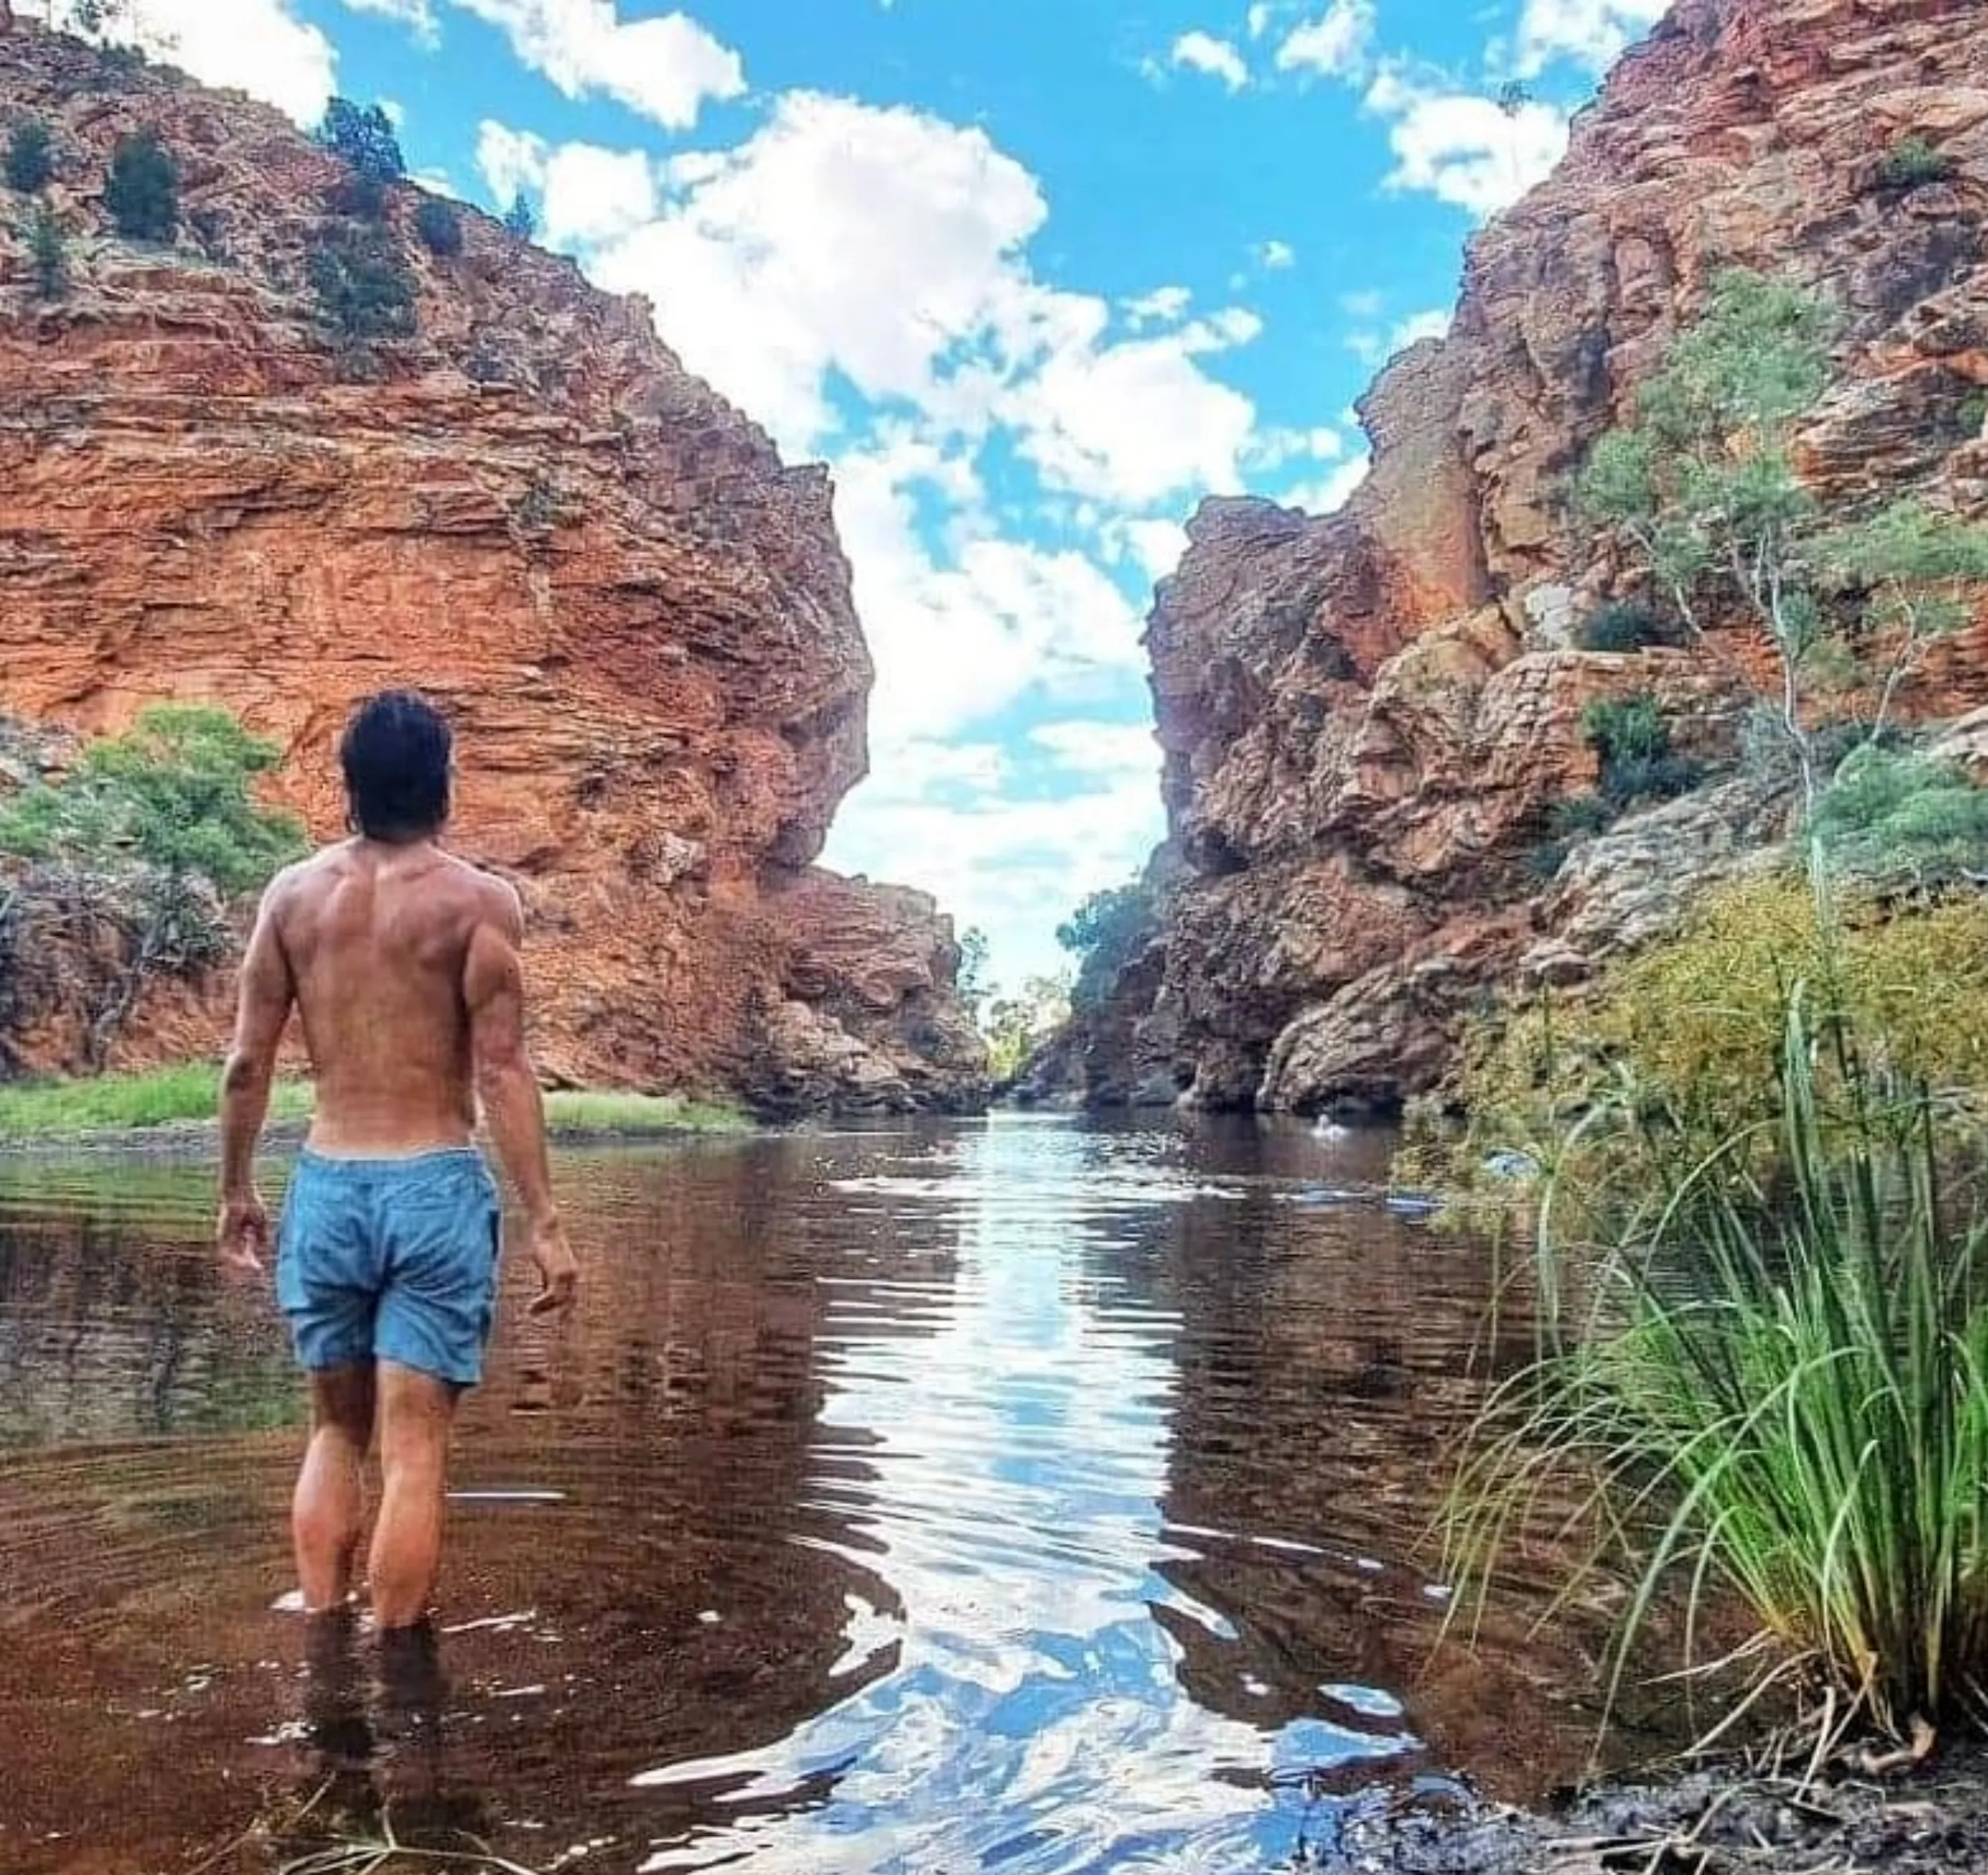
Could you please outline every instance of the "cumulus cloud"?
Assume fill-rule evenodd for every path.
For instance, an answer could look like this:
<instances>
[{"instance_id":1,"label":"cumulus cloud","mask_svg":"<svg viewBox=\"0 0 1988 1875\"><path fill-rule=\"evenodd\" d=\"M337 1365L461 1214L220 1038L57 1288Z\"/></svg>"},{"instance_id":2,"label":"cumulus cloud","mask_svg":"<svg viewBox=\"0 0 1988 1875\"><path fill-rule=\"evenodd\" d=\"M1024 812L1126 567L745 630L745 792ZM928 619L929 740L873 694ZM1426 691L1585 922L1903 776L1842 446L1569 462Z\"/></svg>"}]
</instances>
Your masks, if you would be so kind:
<instances>
[{"instance_id":1,"label":"cumulus cloud","mask_svg":"<svg viewBox=\"0 0 1988 1875\"><path fill-rule=\"evenodd\" d=\"M148 0L131 22L113 24L107 36L140 45L149 53L174 63L206 84L240 91L276 106L302 125L316 125L334 90L335 59L331 45L321 30L297 18L288 0ZM58 0L53 11L55 24L73 25L75 0Z\"/></svg>"},{"instance_id":2,"label":"cumulus cloud","mask_svg":"<svg viewBox=\"0 0 1988 1875\"><path fill-rule=\"evenodd\" d=\"M1174 41L1170 53L1170 62L1176 68L1190 69L1218 79L1233 92L1242 90L1249 83L1249 67L1234 45L1200 29L1182 33Z\"/></svg>"},{"instance_id":3,"label":"cumulus cloud","mask_svg":"<svg viewBox=\"0 0 1988 1875\"><path fill-rule=\"evenodd\" d=\"M1274 239L1259 244L1253 251L1256 259L1266 270L1278 271L1288 269L1295 265L1296 258L1296 250L1285 241Z\"/></svg>"},{"instance_id":4,"label":"cumulus cloud","mask_svg":"<svg viewBox=\"0 0 1988 1875\"><path fill-rule=\"evenodd\" d=\"M421 44L431 48L440 43L440 26L433 12L433 0L343 0L343 4L351 11L382 17L406 26Z\"/></svg>"},{"instance_id":5,"label":"cumulus cloud","mask_svg":"<svg viewBox=\"0 0 1988 1875\"><path fill-rule=\"evenodd\" d=\"M1370 329L1356 330L1346 339L1347 347L1366 363L1375 367L1422 339L1445 337L1452 323L1452 314L1446 310L1437 309L1414 314L1399 321L1386 334Z\"/></svg>"},{"instance_id":6,"label":"cumulus cloud","mask_svg":"<svg viewBox=\"0 0 1988 1875\"><path fill-rule=\"evenodd\" d=\"M1628 45L1642 37L1667 11L1672 0L1527 0L1520 21L1516 66L1521 76L1534 76L1556 58L1569 58L1598 72L1612 63Z\"/></svg>"},{"instance_id":7,"label":"cumulus cloud","mask_svg":"<svg viewBox=\"0 0 1988 1875\"><path fill-rule=\"evenodd\" d=\"M453 0L455 6L505 33L518 57L571 99L604 96L673 131L693 127L707 102L723 102L741 96L747 88L741 58L700 24L680 11L642 19L621 19L616 0Z\"/></svg>"},{"instance_id":8,"label":"cumulus cloud","mask_svg":"<svg viewBox=\"0 0 1988 1875\"><path fill-rule=\"evenodd\" d=\"M476 163L494 200L508 204L520 190L539 197L542 236L553 247L582 246L613 240L647 222L655 212L658 195L654 167L641 152L578 143L554 145L534 135L487 120L480 127Z\"/></svg>"},{"instance_id":9,"label":"cumulus cloud","mask_svg":"<svg viewBox=\"0 0 1988 1875\"><path fill-rule=\"evenodd\" d=\"M1395 72L1385 70L1368 88L1367 108L1390 120L1389 135L1396 165L1388 180L1390 188L1429 193L1483 219L1516 201L1551 172L1566 148L1569 120L1566 112L1548 104L1529 100L1511 107L1482 96L1441 89Z\"/></svg>"},{"instance_id":10,"label":"cumulus cloud","mask_svg":"<svg viewBox=\"0 0 1988 1875\"><path fill-rule=\"evenodd\" d=\"M1325 13L1296 25L1281 40L1275 59L1279 70L1331 77L1344 77L1358 73L1365 66L1378 24L1374 0L1334 0Z\"/></svg>"},{"instance_id":11,"label":"cumulus cloud","mask_svg":"<svg viewBox=\"0 0 1988 1875\"><path fill-rule=\"evenodd\" d=\"M1366 480L1370 468L1370 457L1364 452L1343 462L1323 478L1294 485L1276 497L1281 504L1319 515L1331 514L1343 506Z\"/></svg>"}]
</instances>

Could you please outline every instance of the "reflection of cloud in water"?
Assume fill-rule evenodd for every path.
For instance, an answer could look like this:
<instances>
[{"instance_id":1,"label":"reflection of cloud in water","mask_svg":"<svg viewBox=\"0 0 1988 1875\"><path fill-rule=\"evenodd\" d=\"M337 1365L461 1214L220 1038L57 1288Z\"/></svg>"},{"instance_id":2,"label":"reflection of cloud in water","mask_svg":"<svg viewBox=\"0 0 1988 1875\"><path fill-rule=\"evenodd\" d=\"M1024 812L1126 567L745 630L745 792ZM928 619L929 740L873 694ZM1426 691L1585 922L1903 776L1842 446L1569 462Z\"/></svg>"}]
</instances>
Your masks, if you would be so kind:
<instances>
[{"instance_id":1,"label":"reflection of cloud in water","mask_svg":"<svg viewBox=\"0 0 1988 1875\"><path fill-rule=\"evenodd\" d=\"M896 1670L763 1751L658 1767L635 1780L646 1789L696 1790L727 1822L659 1844L645 1867L656 1872L713 1868L746 1853L756 1875L1009 1868L1033 1875L1111 1867L1224 1873L1289 1849L1297 1783L1317 1767L1394 1755L1414 1744L1386 1723L1368 1733L1304 1718L1272 1730L1204 1709L1182 1689L1174 1626L1194 1622L1219 1634L1227 1624L1163 1578L1155 1564L1198 1553L1162 1527L1180 1319L1167 1308L1100 1293L1099 1271L1082 1265L1088 1218L1151 1206L1247 1196L1249 1184L1119 1162L1100 1167L1096 1136L997 1126L968 1139L951 1176L901 1170L837 1183L839 1191L944 1208L960 1234L956 1271L927 1336L880 1342L869 1333L875 1285L833 1296L821 1343L830 1390L823 1426L869 1433L862 1473L818 1478L815 1504L882 1550L876 1564L903 1600L886 1639L867 1610L852 1623L852 1646L902 1646Z\"/></svg>"}]
</instances>

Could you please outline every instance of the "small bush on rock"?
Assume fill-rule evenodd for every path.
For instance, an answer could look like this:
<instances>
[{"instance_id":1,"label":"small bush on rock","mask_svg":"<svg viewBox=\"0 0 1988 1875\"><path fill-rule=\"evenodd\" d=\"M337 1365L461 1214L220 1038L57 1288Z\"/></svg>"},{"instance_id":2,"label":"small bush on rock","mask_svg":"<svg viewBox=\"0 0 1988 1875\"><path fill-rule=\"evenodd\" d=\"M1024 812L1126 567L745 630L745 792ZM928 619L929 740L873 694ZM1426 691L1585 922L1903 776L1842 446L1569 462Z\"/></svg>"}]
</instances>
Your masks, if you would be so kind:
<instances>
[{"instance_id":1,"label":"small bush on rock","mask_svg":"<svg viewBox=\"0 0 1988 1875\"><path fill-rule=\"evenodd\" d=\"M1639 601L1614 602L1598 608L1582 625L1578 641L1581 649L1587 652L1622 653L1679 644L1681 634L1650 606Z\"/></svg>"},{"instance_id":2,"label":"small bush on rock","mask_svg":"<svg viewBox=\"0 0 1988 1875\"><path fill-rule=\"evenodd\" d=\"M119 139L112 159L104 195L105 206L119 233L129 240L170 242L176 232L179 218L177 167L156 130L149 127Z\"/></svg>"},{"instance_id":3,"label":"small bush on rock","mask_svg":"<svg viewBox=\"0 0 1988 1875\"><path fill-rule=\"evenodd\" d=\"M440 258L454 257L463 251L464 240L460 216L449 204L434 197L425 197L416 211L415 231L429 250Z\"/></svg>"},{"instance_id":4,"label":"small bush on rock","mask_svg":"<svg viewBox=\"0 0 1988 1875\"><path fill-rule=\"evenodd\" d=\"M1922 136L1915 135L1902 137L1892 146L1880 162L1878 174L1880 186L1893 190L1908 190L1951 179L1955 170L1951 160Z\"/></svg>"},{"instance_id":5,"label":"small bush on rock","mask_svg":"<svg viewBox=\"0 0 1988 1875\"><path fill-rule=\"evenodd\" d=\"M29 119L17 125L10 135L5 158L5 171L9 187L22 194L40 192L53 178L56 171L53 143L47 125L37 119Z\"/></svg>"},{"instance_id":6,"label":"small bush on rock","mask_svg":"<svg viewBox=\"0 0 1988 1875\"><path fill-rule=\"evenodd\" d=\"M363 349L375 343L411 337L418 328L415 284L389 233L371 225L332 224L320 229L317 245L308 258L307 271L320 322L343 350Z\"/></svg>"}]
</instances>

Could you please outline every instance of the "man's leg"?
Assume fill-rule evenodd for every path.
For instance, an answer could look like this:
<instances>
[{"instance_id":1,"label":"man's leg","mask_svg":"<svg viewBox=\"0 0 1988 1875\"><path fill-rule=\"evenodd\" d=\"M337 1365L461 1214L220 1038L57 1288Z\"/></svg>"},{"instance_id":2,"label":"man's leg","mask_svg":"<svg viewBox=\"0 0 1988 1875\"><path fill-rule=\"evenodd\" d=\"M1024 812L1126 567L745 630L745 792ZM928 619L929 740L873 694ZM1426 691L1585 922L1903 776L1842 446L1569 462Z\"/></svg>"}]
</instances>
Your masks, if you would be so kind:
<instances>
[{"instance_id":1,"label":"man's leg","mask_svg":"<svg viewBox=\"0 0 1988 1875\"><path fill-rule=\"evenodd\" d=\"M353 1565L363 1530L364 1505L362 1466L372 1437L375 1405L375 1370L371 1360L332 1367L311 1375L312 1419L310 1438L293 1498L292 1529L299 1583L308 1614L322 1614L343 1607L351 1592Z\"/></svg>"},{"instance_id":2,"label":"man's leg","mask_svg":"<svg viewBox=\"0 0 1988 1875\"><path fill-rule=\"evenodd\" d=\"M459 1387L387 1359L378 1366L382 1496L371 1551L369 1573L374 1618L382 1630L410 1627L427 1616L438 1569L444 1516L447 1456Z\"/></svg>"}]
</instances>

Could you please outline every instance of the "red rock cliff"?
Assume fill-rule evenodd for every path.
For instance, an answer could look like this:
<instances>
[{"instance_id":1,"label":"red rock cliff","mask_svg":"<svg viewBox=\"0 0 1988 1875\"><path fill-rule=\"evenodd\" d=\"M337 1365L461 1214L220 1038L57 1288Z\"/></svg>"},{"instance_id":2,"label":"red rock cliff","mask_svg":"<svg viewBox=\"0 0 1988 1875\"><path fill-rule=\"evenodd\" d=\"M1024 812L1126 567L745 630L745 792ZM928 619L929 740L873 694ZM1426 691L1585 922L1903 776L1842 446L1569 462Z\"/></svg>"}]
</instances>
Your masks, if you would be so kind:
<instances>
[{"instance_id":1,"label":"red rock cliff","mask_svg":"<svg viewBox=\"0 0 1988 1875\"><path fill-rule=\"evenodd\" d=\"M1988 18L1981 0L1684 0L1582 117L1558 174L1472 241L1452 335L1398 359L1363 404L1375 467L1346 512L1319 520L1253 501L1212 501L1194 521L1186 561L1159 592L1148 633L1170 828L1163 935L1128 1054L1123 1010L1092 1053L1092 1085L1226 1104L1386 1106L1433 1085L1463 1011L1527 975L1577 977L1613 950L1665 927L1693 890L1741 865L1777 832L1778 802L1741 779L1634 818L1582 852L1544 896L1523 864L1554 800L1594 784L1579 708L1598 693L1656 688L1707 752L1730 748L1747 697L1725 673L1747 660L1676 652L1610 657L1569 649L1570 625L1619 571L1587 562L1555 497L1590 441L1613 425L1715 272L1742 265L1828 282L1850 316L1840 381L1804 446L1816 482L1846 501L1923 488L1962 515L1988 516L1988 450L1978 390L1988 382ZM1948 648L1916 701L1921 715L1957 715L1988 700L1988 638L1977 628ZM1951 179L1904 192L1875 186L1881 155L1904 135L1922 136L1946 158Z\"/></svg>"},{"instance_id":2,"label":"red rock cliff","mask_svg":"<svg viewBox=\"0 0 1988 1875\"><path fill-rule=\"evenodd\" d=\"M114 731L156 699L219 700L284 749L280 790L322 836L340 829L334 740L351 701L386 684L417 684L446 704L461 735L458 848L516 878L528 899L545 1068L561 1080L736 1090L774 1104L948 1105L978 1098L980 1049L951 994L956 957L949 924L918 895L844 884L812 869L837 802L864 773L869 665L821 469L784 467L764 434L687 372L654 335L645 305L592 290L574 269L466 210L461 256L436 260L413 232L418 192L396 187L388 214L418 281L418 336L341 360L314 324L308 269L343 167L273 112L22 24L0 40L0 121L38 116L54 131L59 172L46 197L67 236L70 290L52 305L34 296L22 201L0 190L0 708L88 732ZM116 139L152 124L179 162L183 226L170 249L115 239L100 194ZM151 998L124 1049L127 1060L214 1045L225 985ZM69 1031L57 1020L14 1050L31 1065L61 1065Z\"/></svg>"}]
</instances>

